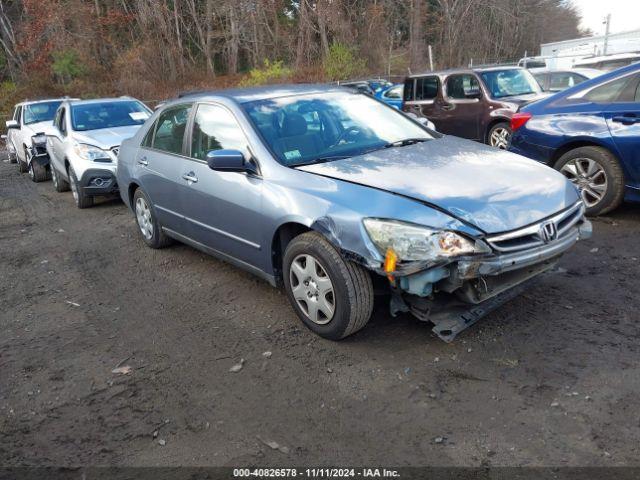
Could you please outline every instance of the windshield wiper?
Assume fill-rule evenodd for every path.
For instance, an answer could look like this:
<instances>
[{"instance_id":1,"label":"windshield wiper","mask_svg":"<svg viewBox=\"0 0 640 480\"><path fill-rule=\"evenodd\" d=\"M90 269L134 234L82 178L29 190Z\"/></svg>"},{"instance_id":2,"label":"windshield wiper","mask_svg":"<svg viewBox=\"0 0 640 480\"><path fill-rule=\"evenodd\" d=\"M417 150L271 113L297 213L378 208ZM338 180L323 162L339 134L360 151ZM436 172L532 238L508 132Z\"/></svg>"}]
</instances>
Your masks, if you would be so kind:
<instances>
[{"instance_id":1,"label":"windshield wiper","mask_svg":"<svg viewBox=\"0 0 640 480\"><path fill-rule=\"evenodd\" d=\"M398 140L400 141L391 142L385 145L384 148L401 147L409 145L415 145L413 144L424 142L428 140L429 139L423 138L407 138L409 139Z\"/></svg>"}]
</instances>

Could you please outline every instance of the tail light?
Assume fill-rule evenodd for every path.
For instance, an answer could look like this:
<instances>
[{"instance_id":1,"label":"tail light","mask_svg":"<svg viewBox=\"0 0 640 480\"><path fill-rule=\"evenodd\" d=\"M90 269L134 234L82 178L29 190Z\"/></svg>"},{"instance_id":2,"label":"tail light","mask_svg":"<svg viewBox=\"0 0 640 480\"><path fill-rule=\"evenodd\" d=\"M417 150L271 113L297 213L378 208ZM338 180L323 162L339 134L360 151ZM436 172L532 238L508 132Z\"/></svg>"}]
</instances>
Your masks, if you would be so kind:
<instances>
[{"instance_id":1,"label":"tail light","mask_svg":"<svg viewBox=\"0 0 640 480\"><path fill-rule=\"evenodd\" d=\"M514 132L526 124L528 120L532 117L532 114L527 112L520 112L513 114L510 125L512 132Z\"/></svg>"}]
</instances>

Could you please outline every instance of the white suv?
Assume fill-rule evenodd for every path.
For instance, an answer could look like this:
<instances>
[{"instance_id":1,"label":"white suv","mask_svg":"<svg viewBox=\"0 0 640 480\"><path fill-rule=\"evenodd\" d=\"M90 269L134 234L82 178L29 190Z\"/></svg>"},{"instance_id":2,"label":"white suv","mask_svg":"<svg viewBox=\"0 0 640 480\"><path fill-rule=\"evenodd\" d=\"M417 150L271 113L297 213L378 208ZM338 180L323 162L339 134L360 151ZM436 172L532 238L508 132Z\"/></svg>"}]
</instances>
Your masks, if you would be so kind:
<instances>
[{"instance_id":1,"label":"white suv","mask_svg":"<svg viewBox=\"0 0 640 480\"><path fill-rule=\"evenodd\" d=\"M122 141L133 136L150 115L152 111L138 100L128 97L85 100L65 100L59 107L54 118L52 132L47 134L46 149L50 158L52 179L55 188L59 193L71 189L78 209L93 206L95 196L105 196L117 193L116 172L118 150Z\"/></svg>"},{"instance_id":2,"label":"white suv","mask_svg":"<svg viewBox=\"0 0 640 480\"><path fill-rule=\"evenodd\" d=\"M57 109L64 99L45 99L47 100L21 102L15 106L12 119L6 122L7 132L5 138L11 163L18 163L19 171L23 173L28 171L32 180L36 182L47 180L49 176L49 158L46 151L46 134L50 133L53 119Z\"/></svg>"}]
</instances>

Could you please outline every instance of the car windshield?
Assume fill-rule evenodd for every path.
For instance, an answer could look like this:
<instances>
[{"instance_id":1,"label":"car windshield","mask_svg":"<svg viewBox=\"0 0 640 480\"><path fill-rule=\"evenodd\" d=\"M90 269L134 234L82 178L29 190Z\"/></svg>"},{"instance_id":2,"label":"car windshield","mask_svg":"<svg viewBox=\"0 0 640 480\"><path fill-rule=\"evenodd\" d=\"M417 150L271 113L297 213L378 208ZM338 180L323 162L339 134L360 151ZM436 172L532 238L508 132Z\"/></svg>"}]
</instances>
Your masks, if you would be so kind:
<instances>
[{"instance_id":1,"label":"car windshield","mask_svg":"<svg viewBox=\"0 0 640 480\"><path fill-rule=\"evenodd\" d=\"M259 132L279 161L284 165L293 166L329 161L359 155L374 150L392 146L399 142L412 142L429 140L435 138L427 130L401 113L363 94L343 92L293 96L250 102L243 105L250 118Z\"/></svg>"},{"instance_id":2,"label":"car windshield","mask_svg":"<svg viewBox=\"0 0 640 480\"><path fill-rule=\"evenodd\" d=\"M509 69L505 70L487 71L481 73L482 78L493 98L500 98L538 93L541 91L539 86L535 79L528 71L520 69Z\"/></svg>"},{"instance_id":3,"label":"car windshield","mask_svg":"<svg viewBox=\"0 0 640 480\"><path fill-rule=\"evenodd\" d=\"M25 125L42 122L52 121L55 115L57 109L62 102L60 101L53 101L49 102L41 102L24 106L24 123Z\"/></svg>"},{"instance_id":4,"label":"car windshield","mask_svg":"<svg viewBox=\"0 0 640 480\"><path fill-rule=\"evenodd\" d=\"M104 102L95 102L77 105L73 105L71 109L71 115L73 130L78 131L84 131L136 125L142 125L150 114L146 107L138 101L108 101Z\"/></svg>"}]
</instances>

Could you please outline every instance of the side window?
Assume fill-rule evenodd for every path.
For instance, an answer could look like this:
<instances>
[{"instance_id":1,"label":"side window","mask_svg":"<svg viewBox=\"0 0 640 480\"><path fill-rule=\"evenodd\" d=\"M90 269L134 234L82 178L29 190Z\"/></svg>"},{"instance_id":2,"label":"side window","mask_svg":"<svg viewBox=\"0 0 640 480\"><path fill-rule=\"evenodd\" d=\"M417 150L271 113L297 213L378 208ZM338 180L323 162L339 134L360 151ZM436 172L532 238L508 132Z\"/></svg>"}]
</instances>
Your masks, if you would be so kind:
<instances>
[{"instance_id":1,"label":"side window","mask_svg":"<svg viewBox=\"0 0 640 480\"><path fill-rule=\"evenodd\" d=\"M163 151L176 154L181 154L182 150L185 130L191 108L191 104L169 108L160 114L156 123L155 134L153 138L153 148Z\"/></svg>"},{"instance_id":2,"label":"side window","mask_svg":"<svg viewBox=\"0 0 640 480\"><path fill-rule=\"evenodd\" d=\"M204 159L209 151L223 149L232 149L245 151L247 146L247 142L241 128L232 114L226 109L220 106L204 104L198 106L194 121L191 150L191 156L197 159Z\"/></svg>"},{"instance_id":3,"label":"side window","mask_svg":"<svg viewBox=\"0 0 640 480\"><path fill-rule=\"evenodd\" d=\"M630 80L629 76L621 78L609 82L594 88L582 97L584 100L596 103L611 103L617 101L626 86Z\"/></svg>"},{"instance_id":4,"label":"side window","mask_svg":"<svg viewBox=\"0 0 640 480\"><path fill-rule=\"evenodd\" d=\"M640 82L636 88L634 100L634 102L639 103L640 103Z\"/></svg>"},{"instance_id":5,"label":"side window","mask_svg":"<svg viewBox=\"0 0 640 480\"><path fill-rule=\"evenodd\" d=\"M141 145L143 147L147 147L147 148L152 146L152 144L155 128L156 130L157 121L153 123L153 124L149 129L145 135Z\"/></svg>"},{"instance_id":6,"label":"side window","mask_svg":"<svg viewBox=\"0 0 640 480\"><path fill-rule=\"evenodd\" d=\"M415 100L431 100L436 99L439 85L438 77L432 76L427 77L416 78L416 85Z\"/></svg>"},{"instance_id":7,"label":"side window","mask_svg":"<svg viewBox=\"0 0 640 480\"><path fill-rule=\"evenodd\" d=\"M459 75L453 75L447 78L446 85L447 97L453 99L467 99L475 97L480 93L480 86L478 80L474 75L466 74L461 74Z\"/></svg>"},{"instance_id":8,"label":"side window","mask_svg":"<svg viewBox=\"0 0 640 480\"><path fill-rule=\"evenodd\" d=\"M415 80L412 78L408 78L405 80L404 87L404 91L403 98L404 96L404 101L412 101L414 98L414 86Z\"/></svg>"}]
</instances>

